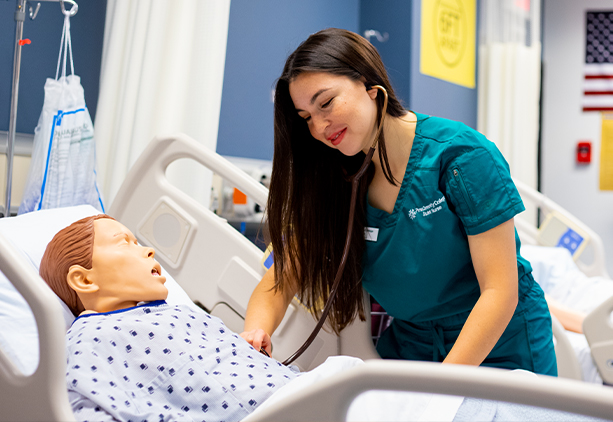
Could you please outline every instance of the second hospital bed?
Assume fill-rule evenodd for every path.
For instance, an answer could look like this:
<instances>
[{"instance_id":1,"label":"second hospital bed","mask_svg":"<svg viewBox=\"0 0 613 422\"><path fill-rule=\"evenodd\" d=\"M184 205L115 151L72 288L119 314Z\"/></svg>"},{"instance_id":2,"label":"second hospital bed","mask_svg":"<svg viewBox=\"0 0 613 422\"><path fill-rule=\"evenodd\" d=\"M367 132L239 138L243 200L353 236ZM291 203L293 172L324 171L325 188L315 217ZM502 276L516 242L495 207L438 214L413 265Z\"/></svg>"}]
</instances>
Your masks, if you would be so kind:
<instances>
[{"instance_id":1,"label":"second hospital bed","mask_svg":"<svg viewBox=\"0 0 613 422\"><path fill-rule=\"evenodd\" d=\"M220 157L203 148L187 136L155 139L132 169L109 213L130 228L141 242L157 248L157 258L171 275L178 280L191 299L222 319L233 331L242 332L242 318L251 292L264 272L260 264L262 252L221 219L172 186L164 176L165 170L172 161L181 158L193 158L228 180L259 203L265 204L266 190ZM343 409L332 404L332 391L341 391L339 382L349 388L333 400L344 402L364 389L379 388L418 390L507 400L557 408L604 417L613 414L613 393L575 383L569 384L547 379L527 382L500 380L499 373L475 368L444 368L407 362L383 362L379 361L346 373L343 379L334 381L327 395L325 385L307 391L304 399L288 408L280 407L278 415L299 414L297 407L324 394L332 408ZM0 268L10 280L30 279L23 284L15 282L24 298L31 302L40 333L40 364L32 375L24 376L9 362L5 354L0 354L0 367L2 378L0 403L4 419L34 420L32 409L28 409L25 389L38 396L39 408L58 419L67 419L62 366L63 326L55 298L33 271L4 239L0 239ZM354 324L338 338L327 332L321 332L311 349L296 362L303 371L315 367L331 355L343 354L371 358L376 357L370 338L369 322ZM313 320L298 303L293 303L274 338L275 358L284 359L300 345L314 324ZM316 411L311 404L307 418L315 420L326 405Z\"/></svg>"}]
</instances>

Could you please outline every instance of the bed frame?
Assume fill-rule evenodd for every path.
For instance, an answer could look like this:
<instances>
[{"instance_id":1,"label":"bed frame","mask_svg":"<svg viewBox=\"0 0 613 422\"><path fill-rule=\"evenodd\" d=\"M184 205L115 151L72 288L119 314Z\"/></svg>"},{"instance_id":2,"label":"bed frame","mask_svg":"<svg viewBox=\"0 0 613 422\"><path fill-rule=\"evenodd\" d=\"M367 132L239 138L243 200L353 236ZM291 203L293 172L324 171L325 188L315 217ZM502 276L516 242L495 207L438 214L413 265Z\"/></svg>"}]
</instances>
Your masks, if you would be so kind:
<instances>
[{"instance_id":1,"label":"bed frame","mask_svg":"<svg viewBox=\"0 0 613 422\"><path fill-rule=\"evenodd\" d=\"M141 243L156 247L156 257L193 299L212 314L221 317L232 330L241 333L248 300L264 271L261 265L262 252L221 218L170 184L164 175L169 164L181 158L193 159L227 180L262 206L266 203L267 190L224 159L185 135L155 138L133 166L108 213L131 229ZM537 405L599 417L610 417L613 413L613 390L576 381L540 377L527 379L501 376L500 369L462 367L412 362L388 362L372 360L312 389L307 389L296 398L270 409L260 420L341 420L352 397L367 389L398 389L459 395ZM65 363L63 320L60 307L51 291L31 267L0 234L0 269L32 306L39 332L40 364L31 376L22 375L0 350L0 420L46 420L65 421L74 419L67 400L63 368ZM370 321L352 324L338 337L326 331L320 332L310 349L295 362L302 370L307 370L323 362L327 356L342 354L369 359L378 357L370 339ZM273 338L275 358L283 360L299 347L316 322L299 303L293 302Z\"/></svg>"},{"instance_id":2,"label":"bed frame","mask_svg":"<svg viewBox=\"0 0 613 422\"><path fill-rule=\"evenodd\" d=\"M68 401L65 377L65 324L60 305L57 298L28 261L15 251L14 246L0 234L0 269L29 304L35 317L39 334L39 364L35 372L28 376L24 375L0 348L0 421L73 421L74 417Z\"/></svg>"}]
</instances>

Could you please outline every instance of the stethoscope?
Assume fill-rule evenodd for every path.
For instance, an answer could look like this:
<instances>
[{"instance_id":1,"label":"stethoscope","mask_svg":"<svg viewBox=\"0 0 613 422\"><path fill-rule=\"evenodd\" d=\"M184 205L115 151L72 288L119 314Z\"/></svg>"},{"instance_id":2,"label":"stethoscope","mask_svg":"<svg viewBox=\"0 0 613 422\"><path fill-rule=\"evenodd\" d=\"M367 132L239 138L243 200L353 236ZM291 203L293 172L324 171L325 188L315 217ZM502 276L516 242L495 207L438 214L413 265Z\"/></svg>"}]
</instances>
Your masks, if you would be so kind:
<instances>
[{"instance_id":1,"label":"stethoscope","mask_svg":"<svg viewBox=\"0 0 613 422\"><path fill-rule=\"evenodd\" d=\"M349 215L347 233L342 258L334 280L333 286L329 294L329 297L318 322L310 335L301 347L292 355L282 363L288 365L295 361L311 344L324 324L339 287L340 281L347 259L351 241L358 185L360 179L366 171L372 159L378 142L379 136L382 130L388 102L388 95L386 89L379 85L373 85L369 87L381 90L384 95L384 102L378 129L374 137L373 143L363 162L361 167L351 179L352 185L351 201Z\"/></svg>"}]
</instances>

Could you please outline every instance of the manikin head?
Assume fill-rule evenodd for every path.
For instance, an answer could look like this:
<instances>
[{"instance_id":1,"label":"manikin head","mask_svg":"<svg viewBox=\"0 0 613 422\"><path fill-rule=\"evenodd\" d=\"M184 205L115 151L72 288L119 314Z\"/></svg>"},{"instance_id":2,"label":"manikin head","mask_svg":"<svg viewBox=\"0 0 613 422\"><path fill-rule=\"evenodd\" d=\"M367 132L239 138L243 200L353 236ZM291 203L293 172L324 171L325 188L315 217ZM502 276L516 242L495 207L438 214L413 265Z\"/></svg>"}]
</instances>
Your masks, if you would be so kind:
<instances>
[{"instance_id":1,"label":"manikin head","mask_svg":"<svg viewBox=\"0 0 613 422\"><path fill-rule=\"evenodd\" d=\"M101 214L79 220L57 233L47 247L40 265L40 275L76 316L85 310L97 312L107 312L131 307L140 302L166 299L168 292L163 283L167 280L161 274L161 267L154 259L155 251L150 248L139 246L133 234L124 226L108 215Z\"/></svg>"}]
</instances>

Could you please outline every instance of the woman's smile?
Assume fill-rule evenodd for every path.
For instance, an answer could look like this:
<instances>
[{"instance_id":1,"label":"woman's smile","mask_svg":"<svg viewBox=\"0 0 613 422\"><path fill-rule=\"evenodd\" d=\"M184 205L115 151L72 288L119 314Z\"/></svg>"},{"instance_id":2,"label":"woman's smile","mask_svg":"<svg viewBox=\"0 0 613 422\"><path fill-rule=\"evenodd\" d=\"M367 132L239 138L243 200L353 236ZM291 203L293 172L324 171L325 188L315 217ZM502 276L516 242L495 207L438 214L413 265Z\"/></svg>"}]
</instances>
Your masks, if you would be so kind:
<instances>
[{"instance_id":1,"label":"woman's smile","mask_svg":"<svg viewBox=\"0 0 613 422\"><path fill-rule=\"evenodd\" d=\"M345 128L341 130L334 133L330 136L328 138L332 145L336 146L340 144L347 130L347 128Z\"/></svg>"}]
</instances>

